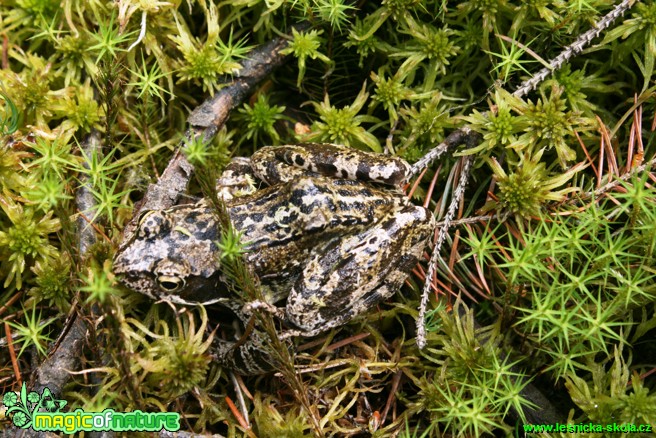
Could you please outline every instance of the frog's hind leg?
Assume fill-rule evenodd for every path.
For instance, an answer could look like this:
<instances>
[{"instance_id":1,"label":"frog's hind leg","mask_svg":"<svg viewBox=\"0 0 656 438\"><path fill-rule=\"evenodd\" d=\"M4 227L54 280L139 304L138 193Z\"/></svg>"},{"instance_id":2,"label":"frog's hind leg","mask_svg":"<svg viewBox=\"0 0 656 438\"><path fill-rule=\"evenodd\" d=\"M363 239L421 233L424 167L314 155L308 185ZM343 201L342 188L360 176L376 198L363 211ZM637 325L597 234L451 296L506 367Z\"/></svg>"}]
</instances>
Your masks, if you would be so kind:
<instances>
[{"instance_id":1,"label":"frog's hind leg","mask_svg":"<svg viewBox=\"0 0 656 438\"><path fill-rule=\"evenodd\" d=\"M309 261L300 277L293 286L288 298L285 311L286 322L298 329L294 334L305 336L314 336L331 328L343 325L353 318L366 312L398 291L421 255L434 226L433 215L425 208L406 203L366 230L327 243L324 248L316 248L316 254Z\"/></svg>"},{"instance_id":2,"label":"frog's hind leg","mask_svg":"<svg viewBox=\"0 0 656 438\"><path fill-rule=\"evenodd\" d=\"M316 143L304 143L302 144L260 148L251 158L253 170L259 178L271 185L281 182L291 181L303 176L315 176L320 175L335 178L375 182L390 185L397 185L406 178L411 168L409 164L401 158L359 150L339 145Z\"/></svg>"}]
</instances>

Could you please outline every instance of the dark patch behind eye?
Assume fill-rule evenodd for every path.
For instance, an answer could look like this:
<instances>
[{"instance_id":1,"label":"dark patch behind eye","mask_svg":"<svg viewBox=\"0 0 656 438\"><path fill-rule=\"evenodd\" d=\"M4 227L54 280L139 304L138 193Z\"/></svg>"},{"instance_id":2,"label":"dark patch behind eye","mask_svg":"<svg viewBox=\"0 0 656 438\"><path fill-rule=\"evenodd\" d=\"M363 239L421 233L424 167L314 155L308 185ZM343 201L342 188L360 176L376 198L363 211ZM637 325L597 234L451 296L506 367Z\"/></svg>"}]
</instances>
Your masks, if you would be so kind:
<instances>
[{"instance_id":1,"label":"dark patch behind eye","mask_svg":"<svg viewBox=\"0 0 656 438\"><path fill-rule=\"evenodd\" d=\"M317 168L318 172L327 175L337 175L337 168L334 164L330 163L320 162L318 163L317 164Z\"/></svg>"}]
</instances>

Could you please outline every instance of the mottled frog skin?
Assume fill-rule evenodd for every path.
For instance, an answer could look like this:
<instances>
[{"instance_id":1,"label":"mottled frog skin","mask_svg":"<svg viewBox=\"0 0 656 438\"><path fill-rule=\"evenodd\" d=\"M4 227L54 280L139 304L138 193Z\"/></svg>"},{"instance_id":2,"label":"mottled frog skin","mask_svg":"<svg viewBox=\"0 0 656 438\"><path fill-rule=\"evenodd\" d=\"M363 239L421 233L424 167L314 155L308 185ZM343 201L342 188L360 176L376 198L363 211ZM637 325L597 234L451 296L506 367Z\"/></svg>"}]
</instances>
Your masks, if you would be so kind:
<instances>
[{"instance_id":1,"label":"mottled frog skin","mask_svg":"<svg viewBox=\"0 0 656 438\"><path fill-rule=\"evenodd\" d=\"M243 158L233 160L219 180L217 191L224 200L233 228L241 233L241 242L245 244L245 260L259 278L267 302L278 307L285 327L296 335L311 336L342 325L388 298L399 289L418 260L434 227L434 218L427 209L414 205L397 188L409 172L409 165L401 159L325 144L304 144L262 148L248 160ZM181 304L202 304L221 303L239 313L245 303L228 290L221 270L218 243L221 231L214 211L207 201L147 212L143 215L135 232L122 243L114 259L114 270L128 287L154 298ZM218 359L244 373L253 374L271 369L258 336L234 349L231 343L221 343ZM252 182L259 183L263 188L254 189Z\"/></svg>"}]
</instances>

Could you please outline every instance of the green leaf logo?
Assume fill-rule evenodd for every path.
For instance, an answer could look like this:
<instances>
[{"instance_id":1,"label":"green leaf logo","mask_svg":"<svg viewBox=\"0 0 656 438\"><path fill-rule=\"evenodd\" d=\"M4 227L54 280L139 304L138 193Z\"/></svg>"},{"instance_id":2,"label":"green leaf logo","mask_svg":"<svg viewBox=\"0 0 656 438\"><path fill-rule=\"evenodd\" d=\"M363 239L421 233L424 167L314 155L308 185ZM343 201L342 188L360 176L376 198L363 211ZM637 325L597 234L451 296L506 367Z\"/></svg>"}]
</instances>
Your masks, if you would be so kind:
<instances>
[{"instance_id":1,"label":"green leaf logo","mask_svg":"<svg viewBox=\"0 0 656 438\"><path fill-rule=\"evenodd\" d=\"M55 399L49 388L45 388L41 395L34 391L27 393L27 388L24 382L21 387L20 393L12 392L5 393L2 399L2 403L8 408L6 412L7 417L11 418L14 426L25 429L31 427L33 415L37 412L44 411L53 413L58 412L66 406L67 401Z\"/></svg>"}]
</instances>

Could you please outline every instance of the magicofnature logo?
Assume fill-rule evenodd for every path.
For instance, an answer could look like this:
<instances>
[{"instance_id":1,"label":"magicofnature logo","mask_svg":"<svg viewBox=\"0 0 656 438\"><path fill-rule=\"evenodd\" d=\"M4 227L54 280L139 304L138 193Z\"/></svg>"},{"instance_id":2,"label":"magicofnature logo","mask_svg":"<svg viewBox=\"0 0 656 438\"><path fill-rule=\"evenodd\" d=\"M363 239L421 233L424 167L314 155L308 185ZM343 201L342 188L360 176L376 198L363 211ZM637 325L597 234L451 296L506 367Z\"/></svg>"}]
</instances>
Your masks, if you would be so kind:
<instances>
[{"instance_id":1,"label":"magicofnature logo","mask_svg":"<svg viewBox=\"0 0 656 438\"><path fill-rule=\"evenodd\" d=\"M36 431L45 431L62 432L69 434L85 431L142 431L155 432L163 430L174 432L180 430L180 414L171 412L159 412L151 413L138 410L127 412L117 412L112 409L106 409L101 412L88 412L79 408L71 412L60 412L68 403L64 400L56 399L48 388L44 388L41 395L35 391L28 392L24 382L20 392L9 392L4 394L2 401L7 408L6 415L11 419L14 426L25 429L30 428Z\"/></svg>"},{"instance_id":2,"label":"magicofnature logo","mask_svg":"<svg viewBox=\"0 0 656 438\"><path fill-rule=\"evenodd\" d=\"M39 412L45 412L56 413L66 406L67 401L63 400L55 399L50 390L46 387L41 394L35 391L27 392L27 388L25 382L23 382L20 393L12 392L8 392L3 395L3 403L7 408L6 415L11 418L13 424L17 427L26 429L32 427L35 414Z\"/></svg>"}]
</instances>

